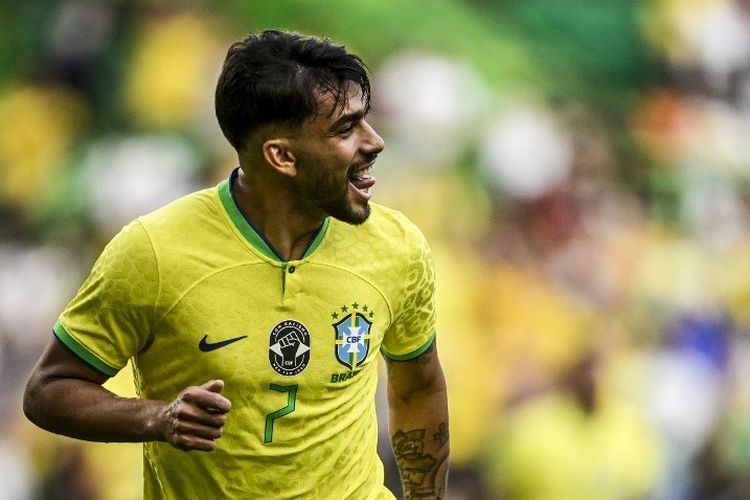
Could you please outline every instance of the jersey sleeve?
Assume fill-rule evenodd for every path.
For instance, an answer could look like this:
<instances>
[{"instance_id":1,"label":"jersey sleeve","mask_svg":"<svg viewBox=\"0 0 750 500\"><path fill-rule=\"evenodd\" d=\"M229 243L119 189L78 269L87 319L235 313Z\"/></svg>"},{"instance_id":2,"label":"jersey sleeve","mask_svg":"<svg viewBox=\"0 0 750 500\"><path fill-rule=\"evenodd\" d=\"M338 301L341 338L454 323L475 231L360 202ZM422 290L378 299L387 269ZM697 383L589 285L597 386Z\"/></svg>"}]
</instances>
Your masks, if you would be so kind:
<instances>
[{"instance_id":1,"label":"jersey sleeve","mask_svg":"<svg viewBox=\"0 0 750 500\"><path fill-rule=\"evenodd\" d=\"M155 306L159 289L159 278L156 257L147 233L139 221L135 221L127 226L110 241L96 262L90 274L74 298L65 309L53 328L53 332L57 338L84 361L107 376L113 376L147 343L155 315Z\"/></svg>"},{"instance_id":2,"label":"jersey sleeve","mask_svg":"<svg viewBox=\"0 0 750 500\"><path fill-rule=\"evenodd\" d=\"M393 322L386 332L381 349L384 355L394 360L403 361L409 360L417 357L429 348L434 338L436 318L435 311L435 271L431 252L425 238L415 229L417 233L406 267L404 284L401 290L401 297L396 303L398 308L395 312Z\"/></svg>"}]
</instances>

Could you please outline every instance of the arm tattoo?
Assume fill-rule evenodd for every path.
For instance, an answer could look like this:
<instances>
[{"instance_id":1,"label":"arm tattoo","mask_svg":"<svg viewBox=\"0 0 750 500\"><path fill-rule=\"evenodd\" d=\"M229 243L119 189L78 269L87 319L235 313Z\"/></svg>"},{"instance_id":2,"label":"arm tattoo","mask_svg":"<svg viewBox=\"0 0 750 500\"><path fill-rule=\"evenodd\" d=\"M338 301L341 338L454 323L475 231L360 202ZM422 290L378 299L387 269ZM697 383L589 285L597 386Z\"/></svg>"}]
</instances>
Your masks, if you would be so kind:
<instances>
[{"instance_id":1,"label":"arm tattoo","mask_svg":"<svg viewBox=\"0 0 750 500\"><path fill-rule=\"evenodd\" d=\"M433 434L433 440L439 442L441 446L445 445L449 440L449 434L448 425L444 422L439 425L439 431Z\"/></svg>"},{"instance_id":2,"label":"arm tattoo","mask_svg":"<svg viewBox=\"0 0 750 500\"><path fill-rule=\"evenodd\" d=\"M417 429L406 432L400 429L392 437L392 442L394 453L400 468L405 496L410 499L414 498L435 497L438 493L435 478L437 459L424 451L426 429ZM442 430L445 424L441 424Z\"/></svg>"}]
</instances>

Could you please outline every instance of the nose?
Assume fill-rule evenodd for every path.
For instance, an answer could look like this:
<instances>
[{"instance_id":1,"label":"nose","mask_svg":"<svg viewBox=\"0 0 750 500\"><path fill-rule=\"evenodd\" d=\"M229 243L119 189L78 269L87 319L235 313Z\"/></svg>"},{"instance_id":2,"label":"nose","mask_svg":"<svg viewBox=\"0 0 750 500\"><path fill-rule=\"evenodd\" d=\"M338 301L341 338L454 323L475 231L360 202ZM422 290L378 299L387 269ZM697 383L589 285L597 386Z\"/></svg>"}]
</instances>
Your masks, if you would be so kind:
<instances>
[{"instance_id":1,"label":"nose","mask_svg":"<svg viewBox=\"0 0 750 500\"><path fill-rule=\"evenodd\" d=\"M367 154L378 154L383 150L385 146L385 142L381 137L367 121L363 121L365 128L366 134L366 138L363 145L363 149L365 149Z\"/></svg>"}]
</instances>

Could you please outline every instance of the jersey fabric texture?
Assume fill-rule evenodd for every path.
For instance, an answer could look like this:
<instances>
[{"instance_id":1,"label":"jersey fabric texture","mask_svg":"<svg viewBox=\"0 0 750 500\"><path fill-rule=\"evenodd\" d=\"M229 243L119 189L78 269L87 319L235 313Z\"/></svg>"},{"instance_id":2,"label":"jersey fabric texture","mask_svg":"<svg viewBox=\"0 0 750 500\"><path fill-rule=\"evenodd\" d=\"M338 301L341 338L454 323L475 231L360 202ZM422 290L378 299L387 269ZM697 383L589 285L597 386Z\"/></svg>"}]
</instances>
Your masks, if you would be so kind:
<instances>
[{"instance_id":1,"label":"jersey fabric texture","mask_svg":"<svg viewBox=\"0 0 750 500\"><path fill-rule=\"evenodd\" d=\"M193 193L129 224L107 245L81 289L60 317L53 330L58 339L91 366L111 377L132 358L139 397L169 401L187 387L220 378L225 381L224 395L233 402L223 434L212 453L186 453L161 442L144 443L144 495L146 499L241 498L389 499L394 497L383 485L383 467L376 453L377 427L374 399L378 374L377 351L397 361L415 358L430 346L434 337L434 272L430 251L422 234L400 213L373 203L370 219L356 227L328 217L302 259L283 262L242 214L231 195L233 176L212 188Z\"/></svg>"}]
</instances>

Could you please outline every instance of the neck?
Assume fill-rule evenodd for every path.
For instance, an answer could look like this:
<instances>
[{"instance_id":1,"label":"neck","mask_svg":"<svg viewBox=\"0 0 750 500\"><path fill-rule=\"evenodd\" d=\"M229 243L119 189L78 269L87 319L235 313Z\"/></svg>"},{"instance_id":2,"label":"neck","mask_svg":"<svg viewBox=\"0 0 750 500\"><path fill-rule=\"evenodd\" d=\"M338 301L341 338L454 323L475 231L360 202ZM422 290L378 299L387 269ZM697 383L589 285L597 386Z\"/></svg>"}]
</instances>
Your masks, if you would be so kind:
<instances>
[{"instance_id":1,"label":"neck","mask_svg":"<svg viewBox=\"0 0 750 500\"><path fill-rule=\"evenodd\" d=\"M286 261L301 259L327 216L320 209L305 210L293 201L298 198L291 184L281 179L266 180L262 175L254 174L252 169L241 168L231 190L239 208L272 247L279 257Z\"/></svg>"}]
</instances>

